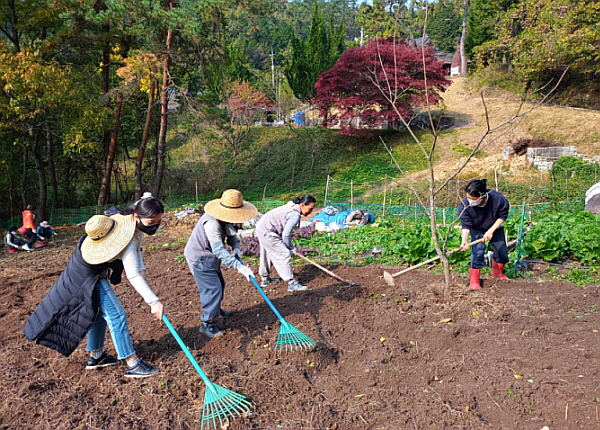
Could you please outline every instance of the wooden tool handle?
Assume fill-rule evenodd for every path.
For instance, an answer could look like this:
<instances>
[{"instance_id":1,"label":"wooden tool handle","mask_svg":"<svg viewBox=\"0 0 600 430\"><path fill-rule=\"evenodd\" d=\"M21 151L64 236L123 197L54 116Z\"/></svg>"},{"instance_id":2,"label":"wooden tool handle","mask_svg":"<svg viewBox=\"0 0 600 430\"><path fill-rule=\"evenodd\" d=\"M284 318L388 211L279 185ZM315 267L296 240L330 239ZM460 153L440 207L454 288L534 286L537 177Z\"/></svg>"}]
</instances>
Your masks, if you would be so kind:
<instances>
[{"instance_id":1,"label":"wooden tool handle","mask_svg":"<svg viewBox=\"0 0 600 430\"><path fill-rule=\"evenodd\" d=\"M343 282L349 282L344 279L315 262L304 256L299 253L294 254L305 260L311 264L312 264L331 276Z\"/></svg>"},{"instance_id":2,"label":"wooden tool handle","mask_svg":"<svg viewBox=\"0 0 600 430\"><path fill-rule=\"evenodd\" d=\"M437 256L418 264L398 272L392 275L392 277L395 277L399 275L403 274L407 272L423 266L439 259L440 257L441 256ZM475 241L468 243L467 246L470 247L478 243L483 242L483 238L482 238ZM462 249L460 247L450 251L446 254L447 256L452 254Z\"/></svg>"}]
</instances>

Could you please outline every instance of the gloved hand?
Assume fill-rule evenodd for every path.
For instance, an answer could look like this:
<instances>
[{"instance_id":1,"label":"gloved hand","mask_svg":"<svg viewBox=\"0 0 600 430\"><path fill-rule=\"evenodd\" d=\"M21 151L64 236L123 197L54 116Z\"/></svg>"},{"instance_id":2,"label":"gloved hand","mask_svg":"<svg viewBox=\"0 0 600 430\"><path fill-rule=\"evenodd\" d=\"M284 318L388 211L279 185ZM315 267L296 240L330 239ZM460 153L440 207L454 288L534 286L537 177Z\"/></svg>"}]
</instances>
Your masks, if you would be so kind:
<instances>
[{"instance_id":1,"label":"gloved hand","mask_svg":"<svg viewBox=\"0 0 600 430\"><path fill-rule=\"evenodd\" d=\"M242 256L242 253L240 249L238 248L234 248L233 251L234 256L241 260Z\"/></svg>"},{"instance_id":2,"label":"gloved hand","mask_svg":"<svg viewBox=\"0 0 600 430\"><path fill-rule=\"evenodd\" d=\"M290 253L291 257L294 257L295 256L297 252L297 248L295 247L291 249L290 248Z\"/></svg>"},{"instance_id":3,"label":"gloved hand","mask_svg":"<svg viewBox=\"0 0 600 430\"><path fill-rule=\"evenodd\" d=\"M248 281L250 281L250 276L254 277L254 272L249 267L244 265L240 265L237 269L239 273L245 276Z\"/></svg>"},{"instance_id":4,"label":"gloved hand","mask_svg":"<svg viewBox=\"0 0 600 430\"><path fill-rule=\"evenodd\" d=\"M54 235L59 235L55 232L53 232Z\"/></svg>"}]
</instances>

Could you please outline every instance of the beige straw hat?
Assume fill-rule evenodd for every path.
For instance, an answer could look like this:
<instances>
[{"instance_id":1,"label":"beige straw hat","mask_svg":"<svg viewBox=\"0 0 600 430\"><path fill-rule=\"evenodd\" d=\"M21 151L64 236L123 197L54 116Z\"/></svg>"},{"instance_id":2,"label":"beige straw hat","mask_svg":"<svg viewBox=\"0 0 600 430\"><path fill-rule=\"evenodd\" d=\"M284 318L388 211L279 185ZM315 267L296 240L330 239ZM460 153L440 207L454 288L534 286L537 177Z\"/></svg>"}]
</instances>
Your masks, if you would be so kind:
<instances>
[{"instance_id":1,"label":"beige straw hat","mask_svg":"<svg viewBox=\"0 0 600 430\"><path fill-rule=\"evenodd\" d=\"M117 214L109 217L104 215L95 215L86 222L85 226L85 230L88 235L83 242L81 248L83 259L90 264L100 264L114 259L130 242L135 232L136 223L132 215L124 215Z\"/></svg>"},{"instance_id":2,"label":"beige straw hat","mask_svg":"<svg viewBox=\"0 0 600 430\"><path fill-rule=\"evenodd\" d=\"M242 223L255 217L258 212L256 208L253 204L244 201L242 193L238 190L230 189L225 191L224 191L220 199L213 200L207 203L204 208L205 212L219 220L231 223Z\"/></svg>"}]
</instances>

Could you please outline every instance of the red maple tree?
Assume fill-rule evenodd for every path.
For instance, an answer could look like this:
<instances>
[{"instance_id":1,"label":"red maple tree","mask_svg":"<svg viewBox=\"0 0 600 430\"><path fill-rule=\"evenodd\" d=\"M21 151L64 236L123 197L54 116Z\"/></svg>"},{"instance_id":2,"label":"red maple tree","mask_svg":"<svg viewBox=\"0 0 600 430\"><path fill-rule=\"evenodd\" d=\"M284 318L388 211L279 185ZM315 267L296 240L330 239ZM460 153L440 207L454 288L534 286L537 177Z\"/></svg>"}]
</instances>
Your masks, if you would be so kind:
<instances>
[{"instance_id":1,"label":"red maple tree","mask_svg":"<svg viewBox=\"0 0 600 430\"><path fill-rule=\"evenodd\" d=\"M252 124L255 120L266 117L266 110L272 108L271 101L261 92L245 81L235 81L230 84L229 90L230 94L228 98L229 118L229 125L220 127L224 137L230 145L234 156L238 156L242 148L243 144L249 133Z\"/></svg>"},{"instance_id":2,"label":"red maple tree","mask_svg":"<svg viewBox=\"0 0 600 430\"><path fill-rule=\"evenodd\" d=\"M390 37L371 40L366 46L351 48L345 51L333 67L321 74L315 86L318 95L311 101L319 108L324 127L340 126L340 134L359 136L371 133L369 129L383 128L386 124L400 122L400 118L407 119L414 115L415 108L437 104L439 92L443 91L452 82L446 78L442 62L437 60L431 47L422 48L409 46L404 39Z\"/></svg>"}]
</instances>

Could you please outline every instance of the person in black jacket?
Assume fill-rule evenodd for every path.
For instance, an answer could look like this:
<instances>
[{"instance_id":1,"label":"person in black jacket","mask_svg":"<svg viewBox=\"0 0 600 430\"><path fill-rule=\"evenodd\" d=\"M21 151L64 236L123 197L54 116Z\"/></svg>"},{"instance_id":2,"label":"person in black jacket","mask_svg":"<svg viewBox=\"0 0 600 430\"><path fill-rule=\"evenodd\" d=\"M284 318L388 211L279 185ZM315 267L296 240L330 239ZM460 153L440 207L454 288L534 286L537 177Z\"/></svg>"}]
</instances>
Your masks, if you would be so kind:
<instances>
[{"instance_id":1,"label":"person in black jacket","mask_svg":"<svg viewBox=\"0 0 600 430\"><path fill-rule=\"evenodd\" d=\"M493 256L491 275L496 278L505 280L509 278L504 275L504 266L509 261L506 240L503 225L508 216L510 205L505 196L493 190L487 188L485 179L472 181L464 188L467 194L458 207L458 211L462 226L462 237L461 250L468 250L469 234L472 242L482 238L486 242L491 241ZM470 288L475 290L481 289L480 276L480 270L485 266L484 255L486 246L484 242L471 246L470 277Z\"/></svg>"},{"instance_id":2,"label":"person in black jacket","mask_svg":"<svg viewBox=\"0 0 600 430\"><path fill-rule=\"evenodd\" d=\"M91 354L85 369L92 369L118 364L122 358L127 362L126 377L139 378L150 376L159 370L137 357L131 341L125 311L109 282L119 283L124 269L133 286L150 306L152 314L158 319L162 319L163 305L145 282L145 269L139 254L141 237L144 233L153 234L159 226L164 209L161 202L154 198L138 203L132 215L94 216L86 224L86 234L79 241L74 254L58 280L27 321L24 330L27 339L55 350L68 357L87 334L88 338L87 349ZM118 355L118 359L106 353L104 342L107 325Z\"/></svg>"}]
</instances>

